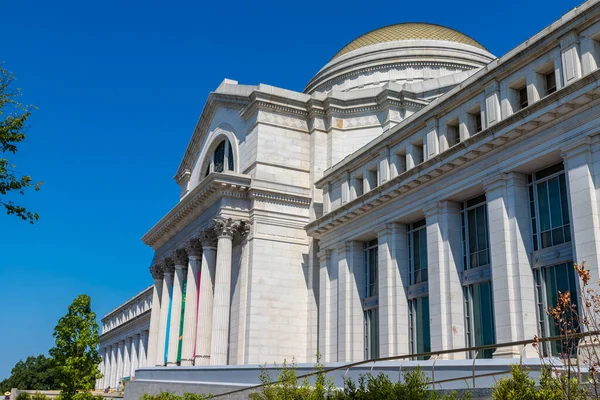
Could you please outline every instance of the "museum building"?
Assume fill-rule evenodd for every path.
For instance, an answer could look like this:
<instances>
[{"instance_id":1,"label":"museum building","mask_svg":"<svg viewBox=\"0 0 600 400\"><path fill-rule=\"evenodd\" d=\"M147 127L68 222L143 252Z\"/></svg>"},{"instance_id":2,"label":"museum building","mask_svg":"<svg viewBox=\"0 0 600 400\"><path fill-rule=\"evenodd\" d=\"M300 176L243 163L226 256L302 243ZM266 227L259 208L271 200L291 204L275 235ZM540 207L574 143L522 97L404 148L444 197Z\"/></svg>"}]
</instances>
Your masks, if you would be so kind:
<instances>
[{"instance_id":1,"label":"museum building","mask_svg":"<svg viewBox=\"0 0 600 400\"><path fill-rule=\"evenodd\" d=\"M600 82L600 1L587 1L498 59L477 41L451 28L423 23L400 23L368 32L346 45L310 80L302 93L261 84L252 86L225 79L208 98L174 179L179 186L179 202L141 238L155 253L150 269L155 284L103 318L100 351L103 359L98 387L115 386L121 379L134 376L137 367L244 365L286 360L314 363L318 351L327 364L508 342L557 334L544 309L556 304L557 291L569 291L576 300L580 285L571 264L585 260L596 283L600 261ZM513 346L479 352L442 355L447 359L520 357L522 349ZM527 348L524 357L538 357L533 348Z\"/></svg>"}]
</instances>

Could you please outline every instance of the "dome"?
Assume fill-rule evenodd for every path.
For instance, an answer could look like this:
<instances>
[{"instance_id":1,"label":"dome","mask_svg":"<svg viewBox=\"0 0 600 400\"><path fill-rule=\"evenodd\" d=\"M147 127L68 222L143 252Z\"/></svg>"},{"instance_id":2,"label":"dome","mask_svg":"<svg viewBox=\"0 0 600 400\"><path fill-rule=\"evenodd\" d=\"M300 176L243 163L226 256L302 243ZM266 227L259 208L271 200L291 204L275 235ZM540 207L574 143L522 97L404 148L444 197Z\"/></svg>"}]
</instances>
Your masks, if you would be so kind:
<instances>
[{"instance_id":1,"label":"dome","mask_svg":"<svg viewBox=\"0 0 600 400\"><path fill-rule=\"evenodd\" d=\"M468 36L455 30L439 25L424 23L400 23L379 28L362 35L349 43L336 53L332 59L336 58L351 51L367 46L379 43L406 40L439 40L466 44L486 50L484 46Z\"/></svg>"},{"instance_id":2,"label":"dome","mask_svg":"<svg viewBox=\"0 0 600 400\"><path fill-rule=\"evenodd\" d=\"M328 93L332 91L346 92L383 86L388 83L407 84L458 74L483 67L495 59L480 43L466 35L450 28L438 25L425 23L400 23L383 27L364 34L349 43L336 53L332 59L309 81L304 92L310 94L315 92Z\"/></svg>"}]
</instances>

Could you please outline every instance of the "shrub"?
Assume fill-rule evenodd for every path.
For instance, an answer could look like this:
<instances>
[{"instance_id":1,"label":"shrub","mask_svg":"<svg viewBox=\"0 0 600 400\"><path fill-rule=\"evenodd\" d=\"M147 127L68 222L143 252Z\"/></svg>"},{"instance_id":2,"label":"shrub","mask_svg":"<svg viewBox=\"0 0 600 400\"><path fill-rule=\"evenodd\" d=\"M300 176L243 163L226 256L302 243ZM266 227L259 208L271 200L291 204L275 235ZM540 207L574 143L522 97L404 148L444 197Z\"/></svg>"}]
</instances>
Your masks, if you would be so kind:
<instances>
[{"instance_id":1,"label":"shrub","mask_svg":"<svg viewBox=\"0 0 600 400\"><path fill-rule=\"evenodd\" d=\"M16 400L31 400L31 395L29 393L25 392L22 392L17 395Z\"/></svg>"},{"instance_id":2,"label":"shrub","mask_svg":"<svg viewBox=\"0 0 600 400\"><path fill-rule=\"evenodd\" d=\"M31 400L49 400L49 397L42 393L36 392L31 396Z\"/></svg>"},{"instance_id":3,"label":"shrub","mask_svg":"<svg viewBox=\"0 0 600 400\"><path fill-rule=\"evenodd\" d=\"M179 396L172 393L166 392L162 392L162 393L155 395L144 394L140 400L205 400L210 399L214 396L210 395L190 393L184 393L183 396Z\"/></svg>"}]
</instances>

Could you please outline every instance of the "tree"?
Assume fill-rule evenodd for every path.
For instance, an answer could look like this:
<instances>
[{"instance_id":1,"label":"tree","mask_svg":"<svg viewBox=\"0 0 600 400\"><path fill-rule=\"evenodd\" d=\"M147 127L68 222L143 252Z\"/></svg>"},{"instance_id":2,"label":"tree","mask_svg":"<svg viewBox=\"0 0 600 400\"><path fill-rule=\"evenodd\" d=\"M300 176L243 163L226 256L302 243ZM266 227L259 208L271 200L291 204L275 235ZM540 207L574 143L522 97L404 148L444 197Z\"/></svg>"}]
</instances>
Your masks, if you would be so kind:
<instances>
[{"instance_id":1,"label":"tree","mask_svg":"<svg viewBox=\"0 0 600 400\"><path fill-rule=\"evenodd\" d=\"M68 308L68 313L60 319L54 331L55 346L50 350L50 354L54 359L58 382L64 400L71 400L77 390L89 390L94 388L95 381L101 377L98 366L101 361L98 351L99 335L99 329L96 319L96 315L91 309L91 298L86 295L79 295Z\"/></svg>"},{"instance_id":2,"label":"tree","mask_svg":"<svg viewBox=\"0 0 600 400\"><path fill-rule=\"evenodd\" d=\"M21 360L12 368L10 377L0 382L0 392L10 391L13 387L24 390L50 390L57 387L53 360L41 354L37 356L29 356L25 361Z\"/></svg>"},{"instance_id":3,"label":"tree","mask_svg":"<svg viewBox=\"0 0 600 400\"><path fill-rule=\"evenodd\" d=\"M24 206L18 205L11 200L5 199L10 192L24 195L26 189L32 187L38 192L42 182L34 183L29 175L22 175L15 171L15 165L11 164L5 156L9 154L17 154L17 145L25 139L25 124L33 107L24 105L16 100L21 94L19 88L12 89L11 85L14 80L13 74L6 71L4 67L0 62L0 204L7 212L33 224L39 217L37 213L28 211Z\"/></svg>"}]
</instances>

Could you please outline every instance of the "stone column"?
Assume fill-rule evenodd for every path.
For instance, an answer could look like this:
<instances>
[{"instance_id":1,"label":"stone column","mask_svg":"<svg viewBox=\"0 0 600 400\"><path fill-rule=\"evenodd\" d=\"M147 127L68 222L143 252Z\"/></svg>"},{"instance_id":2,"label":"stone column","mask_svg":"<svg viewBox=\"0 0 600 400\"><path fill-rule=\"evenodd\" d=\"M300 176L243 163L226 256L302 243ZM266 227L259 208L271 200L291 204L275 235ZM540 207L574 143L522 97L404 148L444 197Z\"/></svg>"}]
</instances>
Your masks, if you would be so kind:
<instances>
[{"instance_id":1,"label":"stone column","mask_svg":"<svg viewBox=\"0 0 600 400\"><path fill-rule=\"evenodd\" d=\"M323 358L323 362L333 362L337 361L337 286L338 272L337 263L332 262L332 250L328 249L321 249L318 255L320 264L320 270L319 277L320 281L319 288L319 308L318 312L319 324L318 343L319 351Z\"/></svg>"},{"instance_id":2,"label":"stone column","mask_svg":"<svg viewBox=\"0 0 600 400\"><path fill-rule=\"evenodd\" d=\"M167 258L163 267L164 276L161 297L161 304L159 326L159 332L156 349L156 360L154 361L156 366L165 366L165 351L167 347L166 341L167 331L167 323L169 312L169 308L172 294L173 284L174 265L172 259Z\"/></svg>"},{"instance_id":3,"label":"stone column","mask_svg":"<svg viewBox=\"0 0 600 400\"><path fill-rule=\"evenodd\" d=\"M141 332L140 337L138 356L139 360L139 366L142 367L149 366L151 365L149 361L148 350L149 331L145 330Z\"/></svg>"},{"instance_id":4,"label":"stone column","mask_svg":"<svg viewBox=\"0 0 600 400\"><path fill-rule=\"evenodd\" d=\"M529 202L525 176L514 173L497 175L484 184L486 192L490 241L490 252L496 343L502 343L529 339L538 334L535 297L535 289L530 257L531 247L531 237L529 211ZM494 358L520 358L520 346L498 348L494 354ZM530 346L526 346L525 357L537 357L537 352Z\"/></svg>"},{"instance_id":5,"label":"stone column","mask_svg":"<svg viewBox=\"0 0 600 400\"><path fill-rule=\"evenodd\" d=\"M233 236L240 226L240 222L230 219L218 218L215 220L218 237L213 312L211 348L211 353L210 365L227 365L228 361L229 329L230 315L230 304L232 257L232 246Z\"/></svg>"},{"instance_id":6,"label":"stone column","mask_svg":"<svg viewBox=\"0 0 600 400\"><path fill-rule=\"evenodd\" d=\"M113 344L112 346L111 344L110 361L110 372L109 379L107 382L106 386L111 386L113 389L115 386L115 384L117 372L117 356L118 344Z\"/></svg>"},{"instance_id":7,"label":"stone column","mask_svg":"<svg viewBox=\"0 0 600 400\"><path fill-rule=\"evenodd\" d=\"M105 373L106 369L105 370L106 354L106 348L101 348L99 352L99 354L101 357L101 361L99 365L99 369L101 374L102 374L102 377L96 380L95 388L98 389L102 389L103 387L103 382L105 377Z\"/></svg>"},{"instance_id":8,"label":"stone column","mask_svg":"<svg viewBox=\"0 0 600 400\"><path fill-rule=\"evenodd\" d=\"M117 371L114 382L116 387L116 385L121 381L123 377L124 365L124 357L123 357L125 341L123 340L118 343L117 352Z\"/></svg>"},{"instance_id":9,"label":"stone column","mask_svg":"<svg viewBox=\"0 0 600 400\"><path fill-rule=\"evenodd\" d=\"M379 288L380 357L384 357L409 354L408 306L406 289L409 285L408 280L408 249L407 230L405 225L396 223L388 223L378 231L378 264Z\"/></svg>"},{"instance_id":10,"label":"stone column","mask_svg":"<svg viewBox=\"0 0 600 400\"><path fill-rule=\"evenodd\" d=\"M131 363L130 376L135 376L135 372L139 367L139 354L140 346L139 348L140 342L140 334L138 333L139 334L134 334L132 338L131 351L130 356L131 354Z\"/></svg>"},{"instance_id":11,"label":"stone column","mask_svg":"<svg viewBox=\"0 0 600 400\"><path fill-rule=\"evenodd\" d=\"M590 269L591 277L589 284L590 288L598 290L597 283L600 277L600 215L598 203L598 194L595 187L594 170L598 171L598 168L594 168L594 154L597 159L598 149L593 152L590 138L586 137L585 139L563 150L562 155L564 159L567 186L569 193L569 199L571 211L572 239L575 256L573 261L577 263L585 262L586 266Z\"/></svg>"},{"instance_id":12,"label":"stone column","mask_svg":"<svg viewBox=\"0 0 600 400\"><path fill-rule=\"evenodd\" d=\"M461 250L461 227L460 212L458 204L447 201L433 203L424 209L426 219L428 267L428 285L430 313L431 351L444 350L465 347L463 290L460 278L460 270L462 273ZM440 359L462 359L466 355L462 353L440 355Z\"/></svg>"},{"instance_id":13,"label":"stone column","mask_svg":"<svg viewBox=\"0 0 600 400\"><path fill-rule=\"evenodd\" d=\"M154 279L150 325L150 331L148 349L148 359L153 361L146 363L144 362L143 366L150 365L154 366L157 358L157 351L158 343L161 308L161 298L163 286L163 269L160 264L156 264L149 269Z\"/></svg>"},{"instance_id":14,"label":"stone column","mask_svg":"<svg viewBox=\"0 0 600 400\"><path fill-rule=\"evenodd\" d=\"M197 314L197 324L195 365L210 365L213 309L216 255L216 238L215 231L211 229L201 233L200 239L202 246L202 255L200 279L200 293L199 304Z\"/></svg>"},{"instance_id":15,"label":"stone column","mask_svg":"<svg viewBox=\"0 0 600 400\"><path fill-rule=\"evenodd\" d=\"M186 303L184 315L183 336L181 362L181 366L192 366L194 363L194 353L196 341L197 322L198 312L198 286L200 278L200 274L202 248L198 239L192 239L189 243L187 250L189 257L186 290Z\"/></svg>"},{"instance_id":16,"label":"stone column","mask_svg":"<svg viewBox=\"0 0 600 400\"><path fill-rule=\"evenodd\" d=\"M123 353L123 362L124 366L123 371L123 377L130 376L131 370L131 353L132 341L132 337L127 337L125 340L124 348Z\"/></svg>"},{"instance_id":17,"label":"stone column","mask_svg":"<svg viewBox=\"0 0 600 400\"><path fill-rule=\"evenodd\" d=\"M167 366L172 367L177 366L181 321L181 317L183 294L183 283L185 279L185 270L186 272L188 258L185 249L177 249L173 257L175 264L175 272L172 296L172 300L168 349L168 357Z\"/></svg>"},{"instance_id":18,"label":"stone column","mask_svg":"<svg viewBox=\"0 0 600 400\"><path fill-rule=\"evenodd\" d=\"M364 346L364 314L360 297L364 296L364 254L362 242L354 241L342 242L342 246L337 248L338 258L339 285L337 306L338 312L337 362L351 362L363 360L365 355Z\"/></svg>"}]
</instances>

